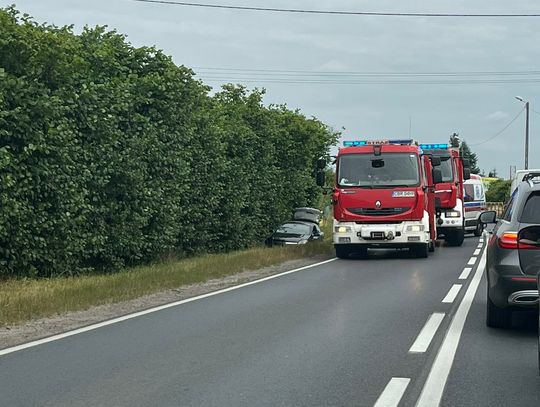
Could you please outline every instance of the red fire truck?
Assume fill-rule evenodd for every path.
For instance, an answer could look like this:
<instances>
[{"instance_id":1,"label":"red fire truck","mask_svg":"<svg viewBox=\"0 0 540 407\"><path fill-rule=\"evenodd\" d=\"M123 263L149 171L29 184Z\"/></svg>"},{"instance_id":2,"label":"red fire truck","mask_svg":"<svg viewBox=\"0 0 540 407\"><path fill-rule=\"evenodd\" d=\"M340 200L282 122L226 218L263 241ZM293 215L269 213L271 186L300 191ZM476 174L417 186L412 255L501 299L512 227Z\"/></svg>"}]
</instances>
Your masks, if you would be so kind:
<instances>
[{"instance_id":1,"label":"red fire truck","mask_svg":"<svg viewBox=\"0 0 540 407\"><path fill-rule=\"evenodd\" d=\"M442 177L442 182L436 185L435 200L437 219L437 228L439 235L444 237L445 241L451 246L461 246L464 240L465 227L464 192L464 181L470 179L470 171L468 161L461 158L458 148L451 148L448 144L438 143L433 144L420 144L420 148L426 153L439 157L441 161L440 169Z\"/></svg>"},{"instance_id":2,"label":"red fire truck","mask_svg":"<svg viewBox=\"0 0 540 407\"><path fill-rule=\"evenodd\" d=\"M337 258L347 258L351 254L366 255L369 248L409 248L419 257L428 257L428 252L434 250L437 236L435 206L435 185L442 181L441 171L434 167L440 165L440 158L425 153L420 147L411 140L377 140L373 141L345 141L336 158L336 177L332 197L334 209L333 240ZM317 184L324 185L323 171L318 171ZM324 166L319 163L319 170Z\"/></svg>"}]
</instances>

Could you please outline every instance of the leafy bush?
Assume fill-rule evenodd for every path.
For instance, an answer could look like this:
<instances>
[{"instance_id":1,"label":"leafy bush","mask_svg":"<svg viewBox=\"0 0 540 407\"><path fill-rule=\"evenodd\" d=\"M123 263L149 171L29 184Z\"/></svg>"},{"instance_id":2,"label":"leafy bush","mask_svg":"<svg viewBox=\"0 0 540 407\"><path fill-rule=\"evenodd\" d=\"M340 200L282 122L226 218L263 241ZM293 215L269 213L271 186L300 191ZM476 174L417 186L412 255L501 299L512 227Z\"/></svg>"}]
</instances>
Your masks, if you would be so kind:
<instances>
[{"instance_id":1,"label":"leafy bush","mask_svg":"<svg viewBox=\"0 0 540 407\"><path fill-rule=\"evenodd\" d=\"M489 187L486 192L486 202L506 202L509 197L510 193L511 184L511 180L497 179L489 184Z\"/></svg>"},{"instance_id":2,"label":"leafy bush","mask_svg":"<svg viewBox=\"0 0 540 407\"><path fill-rule=\"evenodd\" d=\"M210 88L194 78L191 69L176 65L161 51L151 47L135 48L122 35L103 27L86 28L77 36L70 27L39 25L26 15L21 16L14 8L0 9L0 200L0 277L70 275L92 270L112 271L128 265L143 264L172 253L184 255L244 248L259 243L272 227L289 215L293 207L314 204L320 200L320 190L314 185L313 173L316 159L327 154L329 146L336 142L337 135L321 122L281 106L263 106L263 91L249 91L240 86L227 85L213 97L209 95Z\"/></svg>"}]
</instances>

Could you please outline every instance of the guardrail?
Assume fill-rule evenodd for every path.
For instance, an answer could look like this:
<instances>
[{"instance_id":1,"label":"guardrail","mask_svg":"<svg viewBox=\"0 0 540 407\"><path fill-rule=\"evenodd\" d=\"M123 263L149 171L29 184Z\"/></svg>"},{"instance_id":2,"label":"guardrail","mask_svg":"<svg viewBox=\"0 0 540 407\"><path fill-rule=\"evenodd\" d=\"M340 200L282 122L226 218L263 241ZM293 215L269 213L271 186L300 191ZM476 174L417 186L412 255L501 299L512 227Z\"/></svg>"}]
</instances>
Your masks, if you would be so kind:
<instances>
[{"instance_id":1,"label":"guardrail","mask_svg":"<svg viewBox=\"0 0 540 407\"><path fill-rule=\"evenodd\" d=\"M492 210L497 212L497 216L499 217L503 215L502 214L504 210L504 202L487 202L486 204L487 210Z\"/></svg>"}]
</instances>

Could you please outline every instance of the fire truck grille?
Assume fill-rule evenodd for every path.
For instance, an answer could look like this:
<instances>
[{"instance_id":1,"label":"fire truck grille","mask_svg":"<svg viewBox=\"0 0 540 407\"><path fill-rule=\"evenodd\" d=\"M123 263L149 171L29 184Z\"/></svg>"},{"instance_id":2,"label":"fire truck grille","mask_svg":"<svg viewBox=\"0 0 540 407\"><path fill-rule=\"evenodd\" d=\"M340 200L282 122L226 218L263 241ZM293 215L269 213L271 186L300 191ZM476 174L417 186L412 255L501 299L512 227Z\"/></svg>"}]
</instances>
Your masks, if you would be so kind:
<instances>
[{"instance_id":1,"label":"fire truck grille","mask_svg":"<svg viewBox=\"0 0 540 407\"><path fill-rule=\"evenodd\" d=\"M403 207L396 207L394 208L383 208L379 209L367 208L348 208L349 212L359 215L370 216L389 216L401 214L409 210L411 208Z\"/></svg>"}]
</instances>

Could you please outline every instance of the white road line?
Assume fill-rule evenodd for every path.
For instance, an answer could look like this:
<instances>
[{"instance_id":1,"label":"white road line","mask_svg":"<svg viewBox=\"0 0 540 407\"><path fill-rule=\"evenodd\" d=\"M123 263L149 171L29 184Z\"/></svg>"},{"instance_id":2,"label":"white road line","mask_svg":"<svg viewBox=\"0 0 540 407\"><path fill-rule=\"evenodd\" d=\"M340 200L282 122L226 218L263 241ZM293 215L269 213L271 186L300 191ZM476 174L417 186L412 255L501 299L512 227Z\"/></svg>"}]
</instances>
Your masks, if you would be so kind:
<instances>
[{"instance_id":1,"label":"white road line","mask_svg":"<svg viewBox=\"0 0 540 407\"><path fill-rule=\"evenodd\" d=\"M415 407L432 407L439 406L443 393L455 356L466 320L485 269L486 259L486 251L484 251L472 280L463 298L451 323L445 338L436 357L417 403Z\"/></svg>"},{"instance_id":2,"label":"white road line","mask_svg":"<svg viewBox=\"0 0 540 407\"><path fill-rule=\"evenodd\" d=\"M480 254L481 248L477 248L474 252L473 254L474 256L478 256Z\"/></svg>"},{"instance_id":3,"label":"white road line","mask_svg":"<svg viewBox=\"0 0 540 407\"><path fill-rule=\"evenodd\" d=\"M462 286L461 284L454 284L450 289L449 291L442 301L442 303L453 303L459 292Z\"/></svg>"},{"instance_id":4,"label":"white road line","mask_svg":"<svg viewBox=\"0 0 540 407\"><path fill-rule=\"evenodd\" d=\"M467 264L470 265L474 265L476 263L477 257L474 257L474 256L470 258Z\"/></svg>"},{"instance_id":5,"label":"white road line","mask_svg":"<svg viewBox=\"0 0 540 407\"><path fill-rule=\"evenodd\" d=\"M410 382L411 378L403 378L393 377L389 382L375 403L374 407L397 407L405 391Z\"/></svg>"},{"instance_id":6,"label":"white road line","mask_svg":"<svg viewBox=\"0 0 540 407\"><path fill-rule=\"evenodd\" d=\"M462 280L466 280L467 279L469 275L472 270L472 268L468 267L466 267L461 274L458 279Z\"/></svg>"},{"instance_id":7,"label":"white road line","mask_svg":"<svg viewBox=\"0 0 540 407\"><path fill-rule=\"evenodd\" d=\"M479 240L480 243L483 243L484 241L483 237L482 239L481 237Z\"/></svg>"},{"instance_id":8,"label":"white road line","mask_svg":"<svg viewBox=\"0 0 540 407\"><path fill-rule=\"evenodd\" d=\"M479 244L477 247L477 249L482 249L483 248L483 244Z\"/></svg>"},{"instance_id":9,"label":"white road line","mask_svg":"<svg viewBox=\"0 0 540 407\"><path fill-rule=\"evenodd\" d=\"M427 351L431 342L437 331L445 316L445 313L432 313L413 344L409 350L409 353L423 353Z\"/></svg>"},{"instance_id":10,"label":"white road line","mask_svg":"<svg viewBox=\"0 0 540 407\"><path fill-rule=\"evenodd\" d=\"M33 347L65 338L121 322L152 313L191 302L199 300L217 295L242 288L270 280L283 276L325 264L337 260L334 258L306 266L245 283L194 297L166 304L112 319L73 330L30 342L0 350L0 356L6 355L14 352Z\"/></svg>"}]
</instances>

